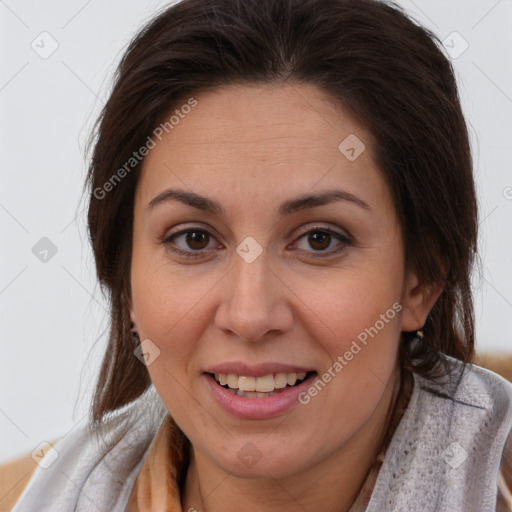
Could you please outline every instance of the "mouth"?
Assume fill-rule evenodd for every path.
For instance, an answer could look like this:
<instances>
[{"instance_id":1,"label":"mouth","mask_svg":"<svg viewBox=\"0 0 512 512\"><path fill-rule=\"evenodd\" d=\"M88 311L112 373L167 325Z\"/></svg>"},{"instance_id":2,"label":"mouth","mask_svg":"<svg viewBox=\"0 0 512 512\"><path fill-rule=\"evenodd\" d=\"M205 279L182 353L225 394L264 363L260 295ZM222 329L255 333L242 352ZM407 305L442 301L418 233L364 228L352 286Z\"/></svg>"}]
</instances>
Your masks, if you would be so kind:
<instances>
[{"instance_id":1,"label":"mouth","mask_svg":"<svg viewBox=\"0 0 512 512\"><path fill-rule=\"evenodd\" d=\"M206 373L218 385L234 395L245 398L266 398L278 395L292 388L297 387L307 380L315 376L315 371L293 373L286 373L282 372L269 374L258 377L223 373Z\"/></svg>"}]
</instances>

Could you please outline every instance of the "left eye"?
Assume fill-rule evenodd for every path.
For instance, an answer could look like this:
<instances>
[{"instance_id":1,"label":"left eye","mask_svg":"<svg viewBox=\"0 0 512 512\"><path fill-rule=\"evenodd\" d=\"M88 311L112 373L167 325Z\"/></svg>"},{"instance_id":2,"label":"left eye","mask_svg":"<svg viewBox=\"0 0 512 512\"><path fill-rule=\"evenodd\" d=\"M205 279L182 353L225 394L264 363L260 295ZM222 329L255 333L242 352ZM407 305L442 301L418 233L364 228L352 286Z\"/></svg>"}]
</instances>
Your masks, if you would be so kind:
<instances>
[{"instance_id":1,"label":"left eye","mask_svg":"<svg viewBox=\"0 0 512 512\"><path fill-rule=\"evenodd\" d=\"M346 236L328 229L315 229L307 232L301 236L295 244L295 245L299 246L301 241L302 241L316 252L336 252L340 245L343 246L349 244L350 242ZM299 249L309 251L307 247L298 247ZM334 251L332 244L338 242L334 247Z\"/></svg>"}]
</instances>

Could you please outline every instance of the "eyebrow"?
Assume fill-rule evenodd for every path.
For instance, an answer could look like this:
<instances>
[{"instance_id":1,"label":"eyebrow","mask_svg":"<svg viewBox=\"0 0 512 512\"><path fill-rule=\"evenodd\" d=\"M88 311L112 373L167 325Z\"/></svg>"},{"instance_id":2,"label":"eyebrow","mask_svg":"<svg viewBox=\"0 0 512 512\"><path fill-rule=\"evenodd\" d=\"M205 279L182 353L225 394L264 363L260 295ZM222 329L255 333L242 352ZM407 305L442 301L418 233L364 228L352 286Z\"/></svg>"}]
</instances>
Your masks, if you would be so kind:
<instances>
[{"instance_id":1,"label":"eyebrow","mask_svg":"<svg viewBox=\"0 0 512 512\"><path fill-rule=\"evenodd\" d=\"M287 216L299 211L328 204L337 201L345 201L356 205L366 210L371 211L370 207L366 202L349 192L338 189L334 189L315 194L305 194L292 199L287 200L280 205L279 210L280 216ZM145 209L148 211L152 210L161 204L171 201L177 201L189 206L218 215L223 215L225 212L222 206L216 201L196 193L175 189L167 189L150 201Z\"/></svg>"}]
</instances>

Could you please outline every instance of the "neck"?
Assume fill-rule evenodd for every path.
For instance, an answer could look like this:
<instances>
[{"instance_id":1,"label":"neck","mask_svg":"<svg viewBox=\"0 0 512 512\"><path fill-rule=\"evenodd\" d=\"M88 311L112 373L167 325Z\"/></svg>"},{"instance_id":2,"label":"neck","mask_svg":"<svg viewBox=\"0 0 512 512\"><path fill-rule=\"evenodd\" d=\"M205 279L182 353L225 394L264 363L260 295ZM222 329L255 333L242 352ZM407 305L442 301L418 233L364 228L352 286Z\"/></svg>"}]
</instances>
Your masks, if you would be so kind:
<instances>
[{"instance_id":1,"label":"neck","mask_svg":"<svg viewBox=\"0 0 512 512\"><path fill-rule=\"evenodd\" d=\"M377 457L391 437L388 429L401 383L398 369L391 377L385 392L379 405L370 419L348 442L328 457L306 471L281 479L275 479L270 474L268 478L240 478L233 474L227 473L192 448L182 500L183 510L187 512L239 512L242 496L244 512L279 511L291 509L348 511L358 496Z\"/></svg>"}]
</instances>

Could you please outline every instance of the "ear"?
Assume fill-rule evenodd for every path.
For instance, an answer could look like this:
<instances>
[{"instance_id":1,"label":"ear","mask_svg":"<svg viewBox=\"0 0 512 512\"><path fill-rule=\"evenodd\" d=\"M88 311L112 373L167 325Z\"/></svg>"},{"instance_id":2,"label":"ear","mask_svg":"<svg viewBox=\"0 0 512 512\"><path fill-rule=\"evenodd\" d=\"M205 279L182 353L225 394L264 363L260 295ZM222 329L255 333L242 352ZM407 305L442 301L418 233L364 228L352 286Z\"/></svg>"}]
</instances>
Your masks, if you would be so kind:
<instances>
[{"instance_id":1,"label":"ear","mask_svg":"<svg viewBox=\"0 0 512 512\"><path fill-rule=\"evenodd\" d=\"M428 314L443 291L443 287L435 284L424 286L420 285L417 277L415 273L409 272L406 279L402 297L403 312L402 315L402 325L401 330L407 332L416 331L422 328L425 324Z\"/></svg>"},{"instance_id":2,"label":"ear","mask_svg":"<svg viewBox=\"0 0 512 512\"><path fill-rule=\"evenodd\" d=\"M137 322L135 314L131 308L130 311L130 319L133 324L133 329L136 329L137 327Z\"/></svg>"}]
</instances>

